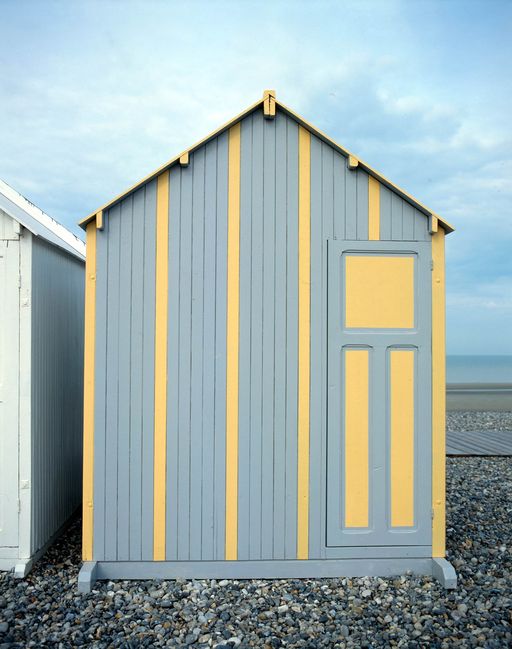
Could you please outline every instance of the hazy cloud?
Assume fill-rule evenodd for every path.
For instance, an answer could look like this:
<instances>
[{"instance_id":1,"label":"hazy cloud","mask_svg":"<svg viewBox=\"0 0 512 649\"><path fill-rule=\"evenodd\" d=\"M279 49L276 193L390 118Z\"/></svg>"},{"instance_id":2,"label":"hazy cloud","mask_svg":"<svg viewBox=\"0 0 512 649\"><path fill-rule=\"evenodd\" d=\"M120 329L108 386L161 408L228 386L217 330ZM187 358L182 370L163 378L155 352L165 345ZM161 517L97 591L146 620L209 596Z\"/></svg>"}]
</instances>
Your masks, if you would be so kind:
<instances>
[{"instance_id":1,"label":"hazy cloud","mask_svg":"<svg viewBox=\"0 0 512 649\"><path fill-rule=\"evenodd\" d=\"M279 98L458 227L448 239L448 338L451 352L512 352L512 209L512 133L509 122L512 88L504 82L503 69L511 63L512 4L496 2L454 2L431 2L189 2L185 3L143 2L3 3L2 8L3 43L0 52L0 176L46 211L76 231L77 220L197 140L258 98L265 87L276 87Z\"/></svg>"}]
</instances>

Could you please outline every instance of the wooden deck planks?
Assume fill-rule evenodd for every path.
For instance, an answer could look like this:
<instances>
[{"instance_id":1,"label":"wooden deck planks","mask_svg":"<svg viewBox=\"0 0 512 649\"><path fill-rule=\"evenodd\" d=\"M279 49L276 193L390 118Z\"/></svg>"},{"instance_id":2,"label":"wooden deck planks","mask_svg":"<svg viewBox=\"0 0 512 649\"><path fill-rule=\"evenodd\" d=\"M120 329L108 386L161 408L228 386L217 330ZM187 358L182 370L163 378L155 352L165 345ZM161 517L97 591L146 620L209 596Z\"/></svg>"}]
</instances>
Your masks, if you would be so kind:
<instances>
[{"instance_id":1,"label":"wooden deck planks","mask_svg":"<svg viewBox=\"0 0 512 649\"><path fill-rule=\"evenodd\" d=\"M468 431L460 432L448 431L446 441L446 454L450 456L468 455L471 456L477 455L486 456L512 456L512 431L497 431L490 430L486 431Z\"/></svg>"}]
</instances>

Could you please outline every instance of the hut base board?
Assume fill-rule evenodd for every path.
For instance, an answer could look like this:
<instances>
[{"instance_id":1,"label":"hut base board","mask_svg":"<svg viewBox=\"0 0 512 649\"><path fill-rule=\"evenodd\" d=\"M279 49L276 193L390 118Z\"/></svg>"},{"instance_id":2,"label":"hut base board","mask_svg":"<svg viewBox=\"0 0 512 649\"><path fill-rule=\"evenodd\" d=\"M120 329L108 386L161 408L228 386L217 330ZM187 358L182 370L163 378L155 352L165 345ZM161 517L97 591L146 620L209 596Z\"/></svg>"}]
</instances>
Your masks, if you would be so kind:
<instances>
[{"instance_id":1,"label":"hut base board","mask_svg":"<svg viewBox=\"0 0 512 649\"><path fill-rule=\"evenodd\" d=\"M116 561L84 562L78 578L78 592L90 592L96 580L123 580L193 578L198 579L273 579L296 578L360 577L369 576L390 577L402 575L408 572L417 575L432 575L446 588L455 588L457 580L455 570L445 558L415 558L365 559L340 559L268 561L168 561L161 562L141 561Z\"/></svg>"}]
</instances>

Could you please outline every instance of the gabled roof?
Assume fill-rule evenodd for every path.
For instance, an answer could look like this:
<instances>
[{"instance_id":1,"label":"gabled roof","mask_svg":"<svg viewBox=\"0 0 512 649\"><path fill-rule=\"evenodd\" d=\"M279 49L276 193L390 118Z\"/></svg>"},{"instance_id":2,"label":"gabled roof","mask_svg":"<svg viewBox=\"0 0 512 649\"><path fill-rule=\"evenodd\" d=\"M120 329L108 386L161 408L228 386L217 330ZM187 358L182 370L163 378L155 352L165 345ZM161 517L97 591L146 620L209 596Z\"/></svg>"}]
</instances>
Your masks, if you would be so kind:
<instances>
[{"instance_id":1,"label":"gabled roof","mask_svg":"<svg viewBox=\"0 0 512 649\"><path fill-rule=\"evenodd\" d=\"M177 164L188 164L189 154L213 139L257 109L263 107L264 114L268 117L274 117L277 108L286 114L317 137L330 145L348 159L349 168L360 167L370 175L376 178L381 183L393 191L431 219L433 230L437 229L437 223L448 233L455 230L450 224L407 192L399 187L332 139L275 98L275 91L266 89L262 99L252 104L248 108L192 146L167 162L125 191L106 203L83 219L79 223L85 230L86 224L100 215L101 220L103 211L107 210L131 193L159 175L164 171Z\"/></svg>"},{"instance_id":2,"label":"gabled roof","mask_svg":"<svg viewBox=\"0 0 512 649\"><path fill-rule=\"evenodd\" d=\"M0 210L18 222L35 236L39 236L50 243L59 247L83 261L85 257L85 243L59 223L45 213L3 181L0 179Z\"/></svg>"}]
</instances>

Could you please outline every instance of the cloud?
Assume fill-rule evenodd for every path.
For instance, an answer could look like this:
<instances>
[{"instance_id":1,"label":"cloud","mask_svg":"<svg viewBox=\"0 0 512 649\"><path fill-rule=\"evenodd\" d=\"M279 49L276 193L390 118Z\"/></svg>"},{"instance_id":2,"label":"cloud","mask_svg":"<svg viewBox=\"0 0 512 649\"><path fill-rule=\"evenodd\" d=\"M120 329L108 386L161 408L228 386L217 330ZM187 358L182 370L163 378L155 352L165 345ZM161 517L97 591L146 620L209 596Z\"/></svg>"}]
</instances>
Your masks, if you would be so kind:
<instances>
[{"instance_id":1,"label":"cloud","mask_svg":"<svg viewBox=\"0 0 512 649\"><path fill-rule=\"evenodd\" d=\"M88 3L34 3L27 12L13 4L3 9L5 29L0 72L0 140L2 144L0 176L48 212L76 231L76 221L218 126L258 97L265 87L275 87L279 97L335 139L453 223L458 230L447 239L448 304L455 314L467 308L496 314L502 308L500 295L512 294L512 135L508 117L512 91L498 72L512 54L512 45L502 35L509 11L504 5L491 16L484 4L473 3L470 9L454 1L433 12L426 3L384 2L271 3L262 12L260 3L135 3Z\"/></svg>"}]
</instances>

